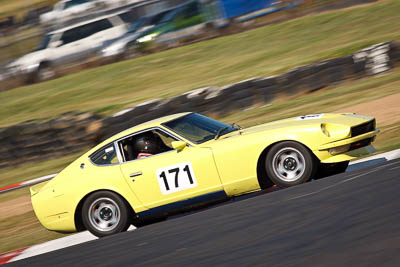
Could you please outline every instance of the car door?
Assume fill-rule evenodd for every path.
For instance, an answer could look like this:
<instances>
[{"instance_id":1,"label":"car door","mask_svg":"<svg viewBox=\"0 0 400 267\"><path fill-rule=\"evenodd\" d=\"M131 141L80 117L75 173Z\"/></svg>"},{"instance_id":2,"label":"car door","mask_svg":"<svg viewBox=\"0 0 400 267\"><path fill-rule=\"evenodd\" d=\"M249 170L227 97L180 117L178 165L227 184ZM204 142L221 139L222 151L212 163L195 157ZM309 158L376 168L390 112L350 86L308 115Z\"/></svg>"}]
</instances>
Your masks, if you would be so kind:
<instances>
[{"instance_id":1,"label":"car door","mask_svg":"<svg viewBox=\"0 0 400 267\"><path fill-rule=\"evenodd\" d=\"M56 53L56 58L53 62L60 63L64 63L73 62L78 60L83 56L81 55L91 48L85 40L90 34L88 25L83 25L78 27L69 29L64 32L63 33L60 40L60 46L54 49L55 55Z\"/></svg>"},{"instance_id":2,"label":"car door","mask_svg":"<svg viewBox=\"0 0 400 267\"><path fill-rule=\"evenodd\" d=\"M137 198L141 201L143 205L149 208L153 208L181 201L188 200L185 202L181 202L182 205L193 204L200 204L196 202L211 201L213 197L220 197L225 194L214 162L211 149L188 146L180 150L175 150L171 148L167 151L147 157L138 159L136 157L139 151L134 151L134 158L130 158L126 155L122 157L124 162L121 166L121 171L127 182ZM133 144L135 139L143 132L120 141L119 146L123 153L127 154L124 142L127 142L129 138ZM159 129L152 131L162 135L166 134L172 140L178 140L177 138Z\"/></svg>"},{"instance_id":3,"label":"car door","mask_svg":"<svg viewBox=\"0 0 400 267\"><path fill-rule=\"evenodd\" d=\"M125 33L127 28L123 22L118 16L114 16L109 18L98 21L96 23L92 23L92 30L93 34L88 37L86 41L91 47L94 51L100 47L105 41L113 39L119 37Z\"/></svg>"}]
</instances>

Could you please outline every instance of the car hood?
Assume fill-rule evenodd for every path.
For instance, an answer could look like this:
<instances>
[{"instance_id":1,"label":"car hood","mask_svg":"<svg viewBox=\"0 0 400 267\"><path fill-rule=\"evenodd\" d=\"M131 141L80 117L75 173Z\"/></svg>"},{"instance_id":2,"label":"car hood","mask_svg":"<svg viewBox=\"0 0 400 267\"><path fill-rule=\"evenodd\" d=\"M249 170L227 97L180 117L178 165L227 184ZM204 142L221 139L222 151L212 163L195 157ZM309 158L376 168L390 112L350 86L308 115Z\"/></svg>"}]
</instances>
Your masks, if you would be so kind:
<instances>
[{"instance_id":1,"label":"car hood","mask_svg":"<svg viewBox=\"0 0 400 267\"><path fill-rule=\"evenodd\" d=\"M39 63L41 58L43 57L43 50L38 50L40 51L35 51L25 55L13 61L7 65L7 68L22 66L26 65Z\"/></svg>"},{"instance_id":2,"label":"car hood","mask_svg":"<svg viewBox=\"0 0 400 267\"><path fill-rule=\"evenodd\" d=\"M322 114L312 114L280 120L272 122L259 125L241 130L242 134L246 134L275 129L278 128L289 127L293 128L299 127L303 127L307 125L319 125L323 123L328 124L332 124L350 127L362 124L373 119L373 117L349 113L333 114L335 113L326 113Z\"/></svg>"},{"instance_id":3,"label":"car hood","mask_svg":"<svg viewBox=\"0 0 400 267\"><path fill-rule=\"evenodd\" d=\"M322 134L322 125L326 126L327 130L330 131L331 137L330 142L334 139L338 140L347 137L351 132L351 127L359 125L371 121L375 117L359 115L351 113L342 113L340 114L328 113L322 114L313 114L290 118L285 119L262 124L234 131L224 134L216 140L212 139L206 142L201 144L201 146L207 147L229 140L237 142L236 138L241 138L247 136L252 139L260 137L261 138L265 138L267 132L273 133L269 137L293 136L303 132L314 132L316 131Z\"/></svg>"}]
</instances>

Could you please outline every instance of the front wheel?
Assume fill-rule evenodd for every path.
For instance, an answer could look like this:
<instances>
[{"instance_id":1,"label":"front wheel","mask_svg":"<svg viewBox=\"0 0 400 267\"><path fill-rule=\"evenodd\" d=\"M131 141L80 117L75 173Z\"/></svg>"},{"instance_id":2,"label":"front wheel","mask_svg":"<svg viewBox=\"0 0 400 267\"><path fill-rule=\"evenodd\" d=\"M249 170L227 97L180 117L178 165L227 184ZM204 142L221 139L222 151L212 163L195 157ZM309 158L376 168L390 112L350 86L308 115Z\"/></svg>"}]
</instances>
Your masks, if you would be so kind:
<instances>
[{"instance_id":1,"label":"front wheel","mask_svg":"<svg viewBox=\"0 0 400 267\"><path fill-rule=\"evenodd\" d=\"M38 82L46 81L55 77L55 73L56 74L54 70L50 65L49 63L42 63L40 65L36 75L36 78Z\"/></svg>"},{"instance_id":2,"label":"front wheel","mask_svg":"<svg viewBox=\"0 0 400 267\"><path fill-rule=\"evenodd\" d=\"M115 193L107 191L100 191L94 193L87 198L83 205L82 212L83 223L87 230L88 230L94 235L98 237L102 237L125 231L127 230L130 225L130 213L127 205L123 199Z\"/></svg>"},{"instance_id":3,"label":"front wheel","mask_svg":"<svg viewBox=\"0 0 400 267\"><path fill-rule=\"evenodd\" d=\"M308 182L315 174L317 165L310 151L302 145L298 143L290 141L286 141L274 145L268 153L265 162L265 166L267 174L271 181L280 187L284 188Z\"/></svg>"}]
</instances>

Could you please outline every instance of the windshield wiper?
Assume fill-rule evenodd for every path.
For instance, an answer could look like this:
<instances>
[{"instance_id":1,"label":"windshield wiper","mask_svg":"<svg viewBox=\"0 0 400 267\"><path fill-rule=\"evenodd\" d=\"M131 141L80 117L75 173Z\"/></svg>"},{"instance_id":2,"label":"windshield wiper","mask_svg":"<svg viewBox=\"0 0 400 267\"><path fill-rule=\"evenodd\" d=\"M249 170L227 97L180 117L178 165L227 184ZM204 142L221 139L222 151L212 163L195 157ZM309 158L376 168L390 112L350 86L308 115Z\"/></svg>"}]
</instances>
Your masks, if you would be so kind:
<instances>
[{"instance_id":1,"label":"windshield wiper","mask_svg":"<svg viewBox=\"0 0 400 267\"><path fill-rule=\"evenodd\" d=\"M229 128L229 125L228 127L224 127L219 129L216 134L214 138L216 140L220 137L221 133Z\"/></svg>"},{"instance_id":2,"label":"windshield wiper","mask_svg":"<svg viewBox=\"0 0 400 267\"><path fill-rule=\"evenodd\" d=\"M231 124L232 127L240 130L243 129L240 125L234 122L234 123ZM237 128L235 126L236 124Z\"/></svg>"},{"instance_id":3,"label":"windshield wiper","mask_svg":"<svg viewBox=\"0 0 400 267\"><path fill-rule=\"evenodd\" d=\"M232 131L244 129L241 126L236 123L232 123L230 126L224 127L219 129L216 134L214 138L216 140L221 136L223 132L231 127L235 130ZM235 126L236 124L236 128Z\"/></svg>"}]
</instances>

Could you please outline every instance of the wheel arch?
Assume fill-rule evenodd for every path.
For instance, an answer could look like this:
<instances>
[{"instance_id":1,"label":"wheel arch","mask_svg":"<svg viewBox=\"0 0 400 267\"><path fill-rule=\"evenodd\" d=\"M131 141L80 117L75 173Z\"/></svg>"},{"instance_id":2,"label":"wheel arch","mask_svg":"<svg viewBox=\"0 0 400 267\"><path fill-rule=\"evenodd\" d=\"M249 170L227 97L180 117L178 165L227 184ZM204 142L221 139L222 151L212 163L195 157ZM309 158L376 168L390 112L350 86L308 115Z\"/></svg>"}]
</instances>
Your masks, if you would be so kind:
<instances>
[{"instance_id":1,"label":"wheel arch","mask_svg":"<svg viewBox=\"0 0 400 267\"><path fill-rule=\"evenodd\" d=\"M52 66L52 62L49 60L43 60L41 61L40 62L38 68L39 69L41 67L46 66L50 66L48 67Z\"/></svg>"},{"instance_id":2,"label":"wheel arch","mask_svg":"<svg viewBox=\"0 0 400 267\"><path fill-rule=\"evenodd\" d=\"M257 165L257 178L260 185L261 189L265 189L274 185L274 184L270 179L267 174L264 164L266 157L271 148L276 145L283 142L294 142L299 144L303 146L309 151L311 156L316 160L319 162L320 161L317 157L308 146L301 142L297 140L294 140L288 139L286 140L280 140L272 143L267 146L261 153L258 158Z\"/></svg>"},{"instance_id":3,"label":"wheel arch","mask_svg":"<svg viewBox=\"0 0 400 267\"><path fill-rule=\"evenodd\" d=\"M41 60L38 64L35 70L30 73L30 74L27 81L30 83L40 82L42 81L40 77L39 78L41 69L46 67L51 68L53 67L53 63L49 60L45 59L46 60Z\"/></svg>"},{"instance_id":4,"label":"wheel arch","mask_svg":"<svg viewBox=\"0 0 400 267\"><path fill-rule=\"evenodd\" d=\"M28 84L37 82L40 69L41 68L44 66L52 66L52 65L51 61L47 60L43 60L39 62L36 62L36 67L31 70L23 79L24 82Z\"/></svg>"},{"instance_id":5,"label":"wheel arch","mask_svg":"<svg viewBox=\"0 0 400 267\"><path fill-rule=\"evenodd\" d=\"M99 190L92 191L84 196L79 202L75 210L74 215L74 220L76 231L80 231L87 230L84 226L82 216L81 217L83 205L87 198L91 195L97 192L106 191L113 193L119 196L124 201L128 208L131 216L133 218L136 214L134 210L130 204L125 198L124 196L117 192L113 190L107 189L97 189Z\"/></svg>"},{"instance_id":6,"label":"wheel arch","mask_svg":"<svg viewBox=\"0 0 400 267\"><path fill-rule=\"evenodd\" d=\"M35 72L36 74L37 75L38 75L40 70L45 67L51 68L53 65L53 63L49 60L45 59L45 60L40 61Z\"/></svg>"}]
</instances>

